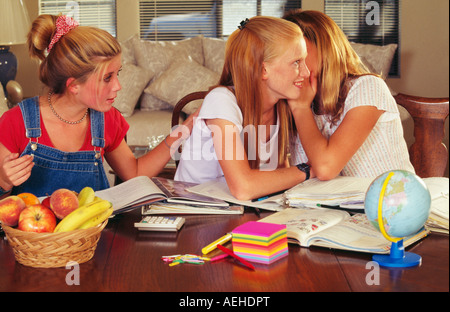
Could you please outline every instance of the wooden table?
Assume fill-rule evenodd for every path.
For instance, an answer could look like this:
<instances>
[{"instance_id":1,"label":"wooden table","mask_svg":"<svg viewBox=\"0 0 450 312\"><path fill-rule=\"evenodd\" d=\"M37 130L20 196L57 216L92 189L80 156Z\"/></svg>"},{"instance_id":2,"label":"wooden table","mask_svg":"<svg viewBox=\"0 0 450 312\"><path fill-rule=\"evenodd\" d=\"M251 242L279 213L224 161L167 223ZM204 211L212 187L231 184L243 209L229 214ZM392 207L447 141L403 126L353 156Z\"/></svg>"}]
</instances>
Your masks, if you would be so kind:
<instances>
[{"instance_id":1,"label":"wooden table","mask_svg":"<svg viewBox=\"0 0 450 312\"><path fill-rule=\"evenodd\" d=\"M4 238L0 244L0 291L104 291L171 292L176 297L186 297L185 291L192 297L205 296L204 292L220 292L216 296L230 292L251 292L253 297L265 295L276 296L276 292L300 292L375 292L418 291L449 292L449 235L433 234L407 249L422 255L423 263L418 267L406 269L379 269L379 285L373 285L373 267L365 267L371 260L370 254L333 250L318 247L304 248L294 245L289 245L289 256L271 265L255 264L256 270L252 271L232 260L226 260L202 265L182 264L172 267L162 261L161 256L180 254L200 254L202 248L244 222L259 219L253 211L246 211L244 215L208 216L186 216L186 223L178 233L137 231L133 224L141 219L139 209L117 216L111 220L103 232L93 259L79 266L79 277L80 285L67 285L66 278L73 268L38 269L24 266L16 262L11 248ZM270 212L262 212L261 217L267 216ZM173 304L178 304L177 298Z\"/></svg>"}]
</instances>

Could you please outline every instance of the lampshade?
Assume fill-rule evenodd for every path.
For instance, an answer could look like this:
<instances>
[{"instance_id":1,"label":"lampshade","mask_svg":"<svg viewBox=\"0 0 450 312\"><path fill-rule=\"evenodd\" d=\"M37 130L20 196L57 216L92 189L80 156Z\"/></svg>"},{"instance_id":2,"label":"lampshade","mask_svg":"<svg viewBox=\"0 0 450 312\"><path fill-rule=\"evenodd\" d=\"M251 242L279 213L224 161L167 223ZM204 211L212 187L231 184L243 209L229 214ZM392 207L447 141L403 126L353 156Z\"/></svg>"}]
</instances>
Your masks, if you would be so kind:
<instances>
[{"instance_id":1,"label":"lampshade","mask_svg":"<svg viewBox=\"0 0 450 312\"><path fill-rule=\"evenodd\" d=\"M22 44L26 43L26 36L30 29L30 22L27 10L22 0L0 0L0 46L9 45Z\"/></svg>"}]
</instances>

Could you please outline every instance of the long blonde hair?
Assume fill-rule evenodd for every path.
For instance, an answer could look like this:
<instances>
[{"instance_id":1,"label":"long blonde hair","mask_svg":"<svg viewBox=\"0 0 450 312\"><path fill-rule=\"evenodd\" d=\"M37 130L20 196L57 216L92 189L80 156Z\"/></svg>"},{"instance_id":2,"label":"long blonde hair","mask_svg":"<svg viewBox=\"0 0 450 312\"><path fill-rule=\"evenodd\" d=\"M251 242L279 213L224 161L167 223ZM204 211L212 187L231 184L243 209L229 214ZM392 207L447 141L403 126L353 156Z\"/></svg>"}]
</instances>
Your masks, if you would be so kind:
<instances>
[{"instance_id":1,"label":"long blonde hair","mask_svg":"<svg viewBox=\"0 0 450 312\"><path fill-rule=\"evenodd\" d=\"M56 21L59 16L49 15L40 15L40 16L33 21L31 29L28 35L27 42L30 55L33 58L38 58L41 62L39 70L39 78L53 93L58 94L65 93L67 79L72 77L81 83L85 82L89 76L95 72L102 76L102 71L110 60L121 53L121 47L117 40L110 34L106 31L94 27L84 26L79 26L71 30L58 41L47 55L47 49L56 31Z\"/></svg>"},{"instance_id":2,"label":"long blonde hair","mask_svg":"<svg viewBox=\"0 0 450 312\"><path fill-rule=\"evenodd\" d=\"M263 68L263 62L268 62L283 53L289 45L303 36L300 30L295 24L278 18L261 16L251 17L245 25L233 32L227 40L224 65L219 85L233 87L239 107L243 115L243 127L251 125L256 126L262 124L262 94L261 87ZM292 129L291 120L291 114L285 100L280 100L276 105L276 109L280 123L278 139L278 164L282 165L287 158L289 143L289 134ZM249 148L249 142L259 142L257 131L254 135L247 134L244 138L244 143L247 153ZM259 157L256 148L256 159L249 159L250 168L259 168Z\"/></svg>"},{"instance_id":3,"label":"long blonde hair","mask_svg":"<svg viewBox=\"0 0 450 312\"><path fill-rule=\"evenodd\" d=\"M347 95L351 80L355 77L370 73L361 61L359 57L351 46L346 36L336 23L329 16L319 11L297 9L286 13L283 18L298 25L304 33L304 37L316 46L317 50L318 64L317 81L318 79L317 93L314 103L314 108L316 112L331 115L333 121L337 120L342 112L345 99Z\"/></svg>"}]
</instances>

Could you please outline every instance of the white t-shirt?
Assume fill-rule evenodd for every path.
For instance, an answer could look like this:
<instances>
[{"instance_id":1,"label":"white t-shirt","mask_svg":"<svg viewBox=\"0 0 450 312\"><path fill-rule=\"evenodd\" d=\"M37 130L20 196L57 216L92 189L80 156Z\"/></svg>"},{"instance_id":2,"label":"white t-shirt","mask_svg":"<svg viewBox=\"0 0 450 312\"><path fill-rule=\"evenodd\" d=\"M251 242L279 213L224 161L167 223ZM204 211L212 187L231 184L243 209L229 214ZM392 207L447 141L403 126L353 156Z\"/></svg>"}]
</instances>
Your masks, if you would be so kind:
<instances>
[{"instance_id":1,"label":"white t-shirt","mask_svg":"<svg viewBox=\"0 0 450 312\"><path fill-rule=\"evenodd\" d=\"M228 89L224 87L218 87L209 92L205 98L198 116L195 120L191 135L186 141L183 146L179 164L174 179L180 181L202 183L216 179L224 176L223 172L221 168L214 148L211 129L206 125L205 120L212 119L221 119L226 120L234 124L241 136L249 129L243 129L243 115L237 103L235 95ZM278 139L279 121L277 118L277 125L272 127L269 140L266 142L260 139L259 149L260 165L260 170L272 170L277 168L278 163L277 159L278 155ZM260 132L260 138L265 138L265 134ZM265 131L265 127L261 127L261 131ZM247 159L252 159L250 153Z\"/></svg>"},{"instance_id":2,"label":"white t-shirt","mask_svg":"<svg viewBox=\"0 0 450 312\"><path fill-rule=\"evenodd\" d=\"M363 144L341 171L340 175L347 176L376 177L387 171L396 169L409 171L415 173L415 171L410 161L406 143L403 136L403 129L400 116L397 105L386 84L383 80L375 76L367 75L356 79L349 91L344 106L344 110L340 118L335 125L331 124L328 115L314 115L316 123L324 136L328 138L334 133L348 112L355 107L366 106L374 106L381 110L385 111L378 120L375 126ZM294 149L292 153L292 162L296 164L309 161L297 135Z\"/></svg>"}]
</instances>

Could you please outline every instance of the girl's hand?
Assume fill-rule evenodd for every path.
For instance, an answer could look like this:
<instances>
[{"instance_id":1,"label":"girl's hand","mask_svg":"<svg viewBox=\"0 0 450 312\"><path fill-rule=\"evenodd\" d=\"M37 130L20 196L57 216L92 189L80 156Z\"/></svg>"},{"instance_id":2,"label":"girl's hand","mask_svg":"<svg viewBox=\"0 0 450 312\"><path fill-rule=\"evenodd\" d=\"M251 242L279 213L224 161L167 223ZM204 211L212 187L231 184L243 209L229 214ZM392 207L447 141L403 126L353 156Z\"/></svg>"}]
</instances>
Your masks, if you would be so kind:
<instances>
[{"instance_id":1,"label":"girl's hand","mask_svg":"<svg viewBox=\"0 0 450 312\"><path fill-rule=\"evenodd\" d=\"M14 186L20 185L26 181L30 176L32 168L34 165L33 160L33 156L27 155L20 157L18 153L10 153L3 159L0 174L1 182L3 184L2 188L6 190L10 189Z\"/></svg>"},{"instance_id":2,"label":"girl's hand","mask_svg":"<svg viewBox=\"0 0 450 312\"><path fill-rule=\"evenodd\" d=\"M188 116L188 118L181 124L186 127L182 127L185 128L186 128L190 131L187 133L184 133L187 131L183 130L183 138L185 139L189 137L193 127L194 122L196 117L198 117L201 106L195 111L195 112ZM187 136L185 135L187 134Z\"/></svg>"},{"instance_id":3,"label":"girl's hand","mask_svg":"<svg viewBox=\"0 0 450 312\"><path fill-rule=\"evenodd\" d=\"M306 109L304 108L310 109L312 103L316 94L317 90L317 78L315 74L311 71L309 78L304 80L303 83L299 98L287 100L287 102L292 112L297 109Z\"/></svg>"}]
</instances>

